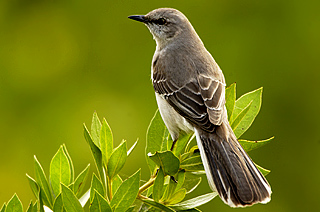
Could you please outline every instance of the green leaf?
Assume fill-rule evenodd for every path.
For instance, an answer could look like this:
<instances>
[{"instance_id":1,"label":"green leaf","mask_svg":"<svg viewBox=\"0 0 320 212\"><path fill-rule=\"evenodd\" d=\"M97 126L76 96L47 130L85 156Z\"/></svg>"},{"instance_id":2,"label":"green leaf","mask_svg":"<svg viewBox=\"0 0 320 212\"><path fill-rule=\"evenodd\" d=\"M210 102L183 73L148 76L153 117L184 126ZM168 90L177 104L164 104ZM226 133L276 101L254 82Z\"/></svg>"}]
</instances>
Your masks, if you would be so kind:
<instances>
[{"instance_id":1,"label":"green leaf","mask_svg":"<svg viewBox=\"0 0 320 212\"><path fill-rule=\"evenodd\" d=\"M260 166L256 164L255 163L256 166L259 170L264 176L268 175L271 171Z\"/></svg>"},{"instance_id":2,"label":"green leaf","mask_svg":"<svg viewBox=\"0 0 320 212\"><path fill-rule=\"evenodd\" d=\"M185 174L185 178L184 183L182 187L187 189L187 193L191 193L194 189L196 189L201 182L202 178L196 175L189 173L191 172L186 172Z\"/></svg>"},{"instance_id":3,"label":"green leaf","mask_svg":"<svg viewBox=\"0 0 320 212\"><path fill-rule=\"evenodd\" d=\"M217 192L214 192L210 193L193 198L173 205L170 205L170 207L176 210L186 210L194 208L205 204L210 201L219 194Z\"/></svg>"},{"instance_id":4,"label":"green leaf","mask_svg":"<svg viewBox=\"0 0 320 212\"><path fill-rule=\"evenodd\" d=\"M154 182L153 189L153 199L158 203L162 196L163 185L164 183L164 174L162 169L159 169L156 177Z\"/></svg>"},{"instance_id":5,"label":"green leaf","mask_svg":"<svg viewBox=\"0 0 320 212\"><path fill-rule=\"evenodd\" d=\"M79 174L74 183L74 192L78 197L80 196L83 189L88 176L90 165L89 163L88 166Z\"/></svg>"},{"instance_id":6,"label":"green leaf","mask_svg":"<svg viewBox=\"0 0 320 212\"><path fill-rule=\"evenodd\" d=\"M67 157L70 167L71 177L70 176L70 180L69 184L70 183L74 181L74 166L71 158L69 153L68 152L65 144L63 144L62 147L64 152Z\"/></svg>"},{"instance_id":7,"label":"green leaf","mask_svg":"<svg viewBox=\"0 0 320 212\"><path fill-rule=\"evenodd\" d=\"M45 196L43 191L40 187L39 194L39 198L40 196L39 201L39 202L37 210L41 212L44 212L44 204L43 203L45 199Z\"/></svg>"},{"instance_id":8,"label":"green leaf","mask_svg":"<svg viewBox=\"0 0 320 212\"><path fill-rule=\"evenodd\" d=\"M146 154L151 153L153 154L158 151L163 151L168 150L167 144L168 140L169 133L164 123L158 110L157 110L148 128L147 132L147 136L146 141L147 139L146 150ZM148 157L146 158L149 168L152 175L153 173L156 168L156 164Z\"/></svg>"},{"instance_id":9,"label":"green leaf","mask_svg":"<svg viewBox=\"0 0 320 212\"><path fill-rule=\"evenodd\" d=\"M177 184L178 183L173 180L175 178L171 177L170 178L169 183L166 187L166 189L163 196L160 201L160 202L164 202L162 203L167 204L169 199L170 199L176 189Z\"/></svg>"},{"instance_id":10,"label":"green leaf","mask_svg":"<svg viewBox=\"0 0 320 212\"><path fill-rule=\"evenodd\" d=\"M38 212L38 201L36 201L33 206L32 212Z\"/></svg>"},{"instance_id":11,"label":"green leaf","mask_svg":"<svg viewBox=\"0 0 320 212\"><path fill-rule=\"evenodd\" d=\"M170 151L166 151L162 152L157 152L154 154L148 154L149 158L153 160L157 165L163 169L165 175L171 175L171 176L177 173L179 169L180 163L179 159Z\"/></svg>"},{"instance_id":12,"label":"green leaf","mask_svg":"<svg viewBox=\"0 0 320 212\"><path fill-rule=\"evenodd\" d=\"M105 118L104 117L100 135L100 139L101 149L103 157L103 160L105 164L108 164L108 161L112 153L113 149L113 137L111 129L107 122Z\"/></svg>"},{"instance_id":13,"label":"green leaf","mask_svg":"<svg viewBox=\"0 0 320 212\"><path fill-rule=\"evenodd\" d=\"M153 207L162 210L160 211L169 212L174 212L176 211L160 203L154 201L150 199L143 199L142 201L149 205Z\"/></svg>"},{"instance_id":14,"label":"green leaf","mask_svg":"<svg viewBox=\"0 0 320 212\"><path fill-rule=\"evenodd\" d=\"M104 187L102 183L95 174L94 172L93 174L91 184L90 201L91 203L94 197L95 192L97 192L103 196L105 196L105 191Z\"/></svg>"},{"instance_id":15,"label":"green leaf","mask_svg":"<svg viewBox=\"0 0 320 212\"><path fill-rule=\"evenodd\" d=\"M127 145L126 141L123 141L113 152L110 157L107 167L107 171L108 173L109 179L111 179L116 175L119 173L119 172L123 167L126 161L127 155Z\"/></svg>"},{"instance_id":16,"label":"green leaf","mask_svg":"<svg viewBox=\"0 0 320 212\"><path fill-rule=\"evenodd\" d=\"M88 130L85 124L84 125L84 134L85 138L91 149L92 154L94 158L95 162L99 175L101 179L104 179L103 165L102 160L102 155L101 151L98 146L94 143Z\"/></svg>"},{"instance_id":17,"label":"green leaf","mask_svg":"<svg viewBox=\"0 0 320 212\"><path fill-rule=\"evenodd\" d=\"M6 212L23 212L23 208L22 204L20 200L16 194L14 194L12 198L9 201L6 207Z\"/></svg>"},{"instance_id":18,"label":"green leaf","mask_svg":"<svg viewBox=\"0 0 320 212\"><path fill-rule=\"evenodd\" d=\"M185 198L186 194L186 192L187 192L185 188L181 188L171 195L170 199L166 201L168 205L176 204L180 202Z\"/></svg>"},{"instance_id":19,"label":"green leaf","mask_svg":"<svg viewBox=\"0 0 320 212\"><path fill-rule=\"evenodd\" d=\"M48 182L43 169L41 165L37 159L35 155L34 157L35 167L35 178L37 183L43 192L42 193L43 196L39 196L44 198L43 200L45 205L50 206L48 207L52 208L52 197Z\"/></svg>"},{"instance_id":20,"label":"green leaf","mask_svg":"<svg viewBox=\"0 0 320 212\"><path fill-rule=\"evenodd\" d=\"M140 175L140 170L138 170L138 171L123 182L118 189L112 199L110 204L113 210L113 212L122 212L127 210L132 204L135 200L138 194L139 189Z\"/></svg>"},{"instance_id":21,"label":"green leaf","mask_svg":"<svg viewBox=\"0 0 320 212\"><path fill-rule=\"evenodd\" d=\"M33 212L33 204L31 200L26 211L27 212ZM0 212L2 212L1 209Z\"/></svg>"},{"instance_id":22,"label":"green leaf","mask_svg":"<svg viewBox=\"0 0 320 212\"><path fill-rule=\"evenodd\" d=\"M6 204L4 203L1 208L0 211L1 212L5 212L6 208Z\"/></svg>"},{"instance_id":23,"label":"green leaf","mask_svg":"<svg viewBox=\"0 0 320 212\"><path fill-rule=\"evenodd\" d=\"M137 144L139 139L136 140L136 141L127 152L127 156L129 156L133 150L135 148Z\"/></svg>"},{"instance_id":24,"label":"green leaf","mask_svg":"<svg viewBox=\"0 0 320 212\"><path fill-rule=\"evenodd\" d=\"M27 174L26 175L28 179L29 184L33 193L38 200L39 197L39 187L36 181L31 177Z\"/></svg>"},{"instance_id":25,"label":"green leaf","mask_svg":"<svg viewBox=\"0 0 320 212\"><path fill-rule=\"evenodd\" d=\"M106 199L97 192L94 192L94 197L92 202L90 206L90 212L112 212L112 210L109 204Z\"/></svg>"},{"instance_id":26,"label":"green leaf","mask_svg":"<svg viewBox=\"0 0 320 212\"><path fill-rule=\"evenodd\" d=\"M193 171L204 170L203 164L202 163L201 156L198 154L194 154L193 156L186 159L182 161L180 167L181 169L185 169L187 171Z\"/></svg>"},{"instance_id":27,"label":"green leaf","mask_svg":"<svg viewBox=\"0 0 320 212\"><path fill-rule=\"evenodd\" d=\"M126 211L127 212L132 212L133 211L135 207L133 206L129 207Z\"/></svg>"},{"instance_id":28,"label":"green leaf","mask_svg":"<svg viewBox=\"0 0 320 212\"><path fill-rule=\"evenodd\" d=\"M238 115L234 120L231 125L231 126L234 132L235 131L239 128L238 127L244 126L243 125L243 123L241 122L245 121L245 118L249 111L252 103L252 100Z\"/></svg>"},{"instance_id":29,"label":"green leaf","mask_svg":"<svg viewBox=\"0 0 320 212\"><path fill-rule=\"evenodd\" d=\"M256 149L262 146L263 146L268 143L273 139L275 138L273 137L263 140L257 141L252 141L240 139L238 140L241 145L246 152L248 152L252 150Z\"/></svg>"},{"instance_id":30,"label":"green leaf","mask_svg":"<svg viewBox=\"0 0 320 212\"><path fill-rule=\"evenodd\" d=\"M62 196L61 192L56 198L54 202L53 209L54 212L63 212L64 210Z\"/></svg>"},{"instance_id":31,"label":"green leaf","mask_svg":"<svg viewBox=\"0 0 320 212\"><path fill-rule=\"evenodd\" d=\"M112 180L112 194L114 195L116 192L118 188L119 188L123 181L122 180L120 176L118 175L116 175Z\"/></svg>"},{"instance_id":32,"label":"green leaf","mask_svg":"<svg viewBox=\"0 0 320 212\"><path fill-rule=\"evenodd\" d=\"M84 211L79 201L72 191L66 186L62 184L61 183L62 193L62 199L64 207L66 211L67 212L79 212Z\"/></svg>"},{"instance_id":33,"label":"green leaf","mask_svg":"<svg viewBox=\"0 0 320 212\"><path fill-rule=\"evenodd\" d=\"M94 142L96 146L100 148L100 137L101 127L101 123L96 112L94 112L92 120L91 129L91 134L93 141Z\"/></svg>"},{"instance_id":34,"label":"green leaf","mask_svg":"<svg viewBox=\"0 0 320 212\"><path fill-rule=\"evenodd\" d=\"M225 105L227 110L228 118L229 121L232 116L235 104L236 98L236 83L231 84L228 88L227 86L225 93L226 102Z\"/></svg>"},{"instance_id":35,"label":"green leaf","mask_svg":"<svg viewBox=\"0 0 320 212\"><path fill-rule=\"evenodd\" d=\"M192 148L194 148L198 149L197 144L196 138L195 134L193 134L186 146L185 148L185 152L189 152Z\"/></svg>"},{"instance_id":36,"label":"green leaf","mask_svg":"<svg viewBox=\"0 0 320 212\"><path fill-rule=\"evenodd\" d=\"M68 186L71 180L71 170L70 172L71 167L69 163L68 159L63 150L63 147L61 146L58 151L54 156L51 161L50 166L50 180L51 186L56 197L61 192L61 188L60 184L62 183Z\"/></svg>"},{"instance_id":37,"label":"green leaf","mask_svg":"<svg viewBox=\"0 0 320 212\"><path fill-rule=\"evenodd\" d=\"M186 174L185 170L181 170L178 172L177 179L176 177L177 182L176 191L182 187L185 181L185 172Z\"/></svg>"},{"instance_id":38,"label":"green leaf","mask_svg":"<svg viewBox=\"0 0 320 212\"><path fill-rule=\"evenodd\" d=\"M242 110L246 108L250 103L252 100L252 103L250 109L245 117L241 123L234 132L238 139L249 127L250 127L260 110L262 101L262 87L260 88L250 92L243 95L238 99L236 101L234 110L231 118L231 122L229 123L232 123Z\"/></svg>"},{"instance_id":39,"label":"green leaf","mask_svg":"<svg viewBox=\"0 0 320 212\"><path fill-rule=\"evenodd\" d=\"M174 154L178 157L182 154L186 146L193 134L183 134L185 135L181 135L177 141L175 145L173 150Z\"/></svg>"}]
</instances>

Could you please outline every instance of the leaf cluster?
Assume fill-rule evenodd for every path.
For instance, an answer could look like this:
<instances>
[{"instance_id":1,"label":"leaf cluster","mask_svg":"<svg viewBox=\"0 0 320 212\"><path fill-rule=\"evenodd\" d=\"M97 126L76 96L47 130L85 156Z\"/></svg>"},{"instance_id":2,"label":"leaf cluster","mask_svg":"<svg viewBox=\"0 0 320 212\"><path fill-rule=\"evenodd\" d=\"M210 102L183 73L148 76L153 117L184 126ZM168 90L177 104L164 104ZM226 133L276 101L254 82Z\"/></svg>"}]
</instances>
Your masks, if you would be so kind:
<instances>
[{"instance_id":1,"label":"leaf cluster","mask_svg":"<svg viewBox=\"0 0 320 212\"><path fill-rule=\"evenodd\" d=\"M73 163L65 145L61 146L51 160L49 174L47 177L39 161L34 157L35 177L33 178L27 174L27 178L36 200L30 203L26 211L31 212L39 211L80 212L87 209L91 212L99 211L114 212L143 212L166 211L170 212L177 211L199 211L198 207L210 201L217 196L216 192L207 193L190 199L189 194L194 191L201 182L205 174L201 159L200 153L193 134L182 134L171 150L173 142L169 133L161 118L160 114L157 110L147 130L145 155L150 172L150 179L142 183L139 170L126 179L122 179L119 175L128 157L136 145L138 141L128 150L126 140L122 141L119 146L114 147L112 131L105 118L101 122L96 112L93 115L90 132L84 123L84 136L93 156L97 172L92 174L90 188L84 191L85 185L89 174L90 164L76 177ZM233 84L226 89L226 105L229 122L238 138L246 132L253 122L261 108L262 88L247 93L236 100L236 84ZM23 212L23 205L16 194L1 207L0 212L10 211ZM251 141L243 139L238 140L247 152L260 147L274 138L259 141ZM265 175L271 171L258 166L261 172Z\"/></svg>"}]
</instances>

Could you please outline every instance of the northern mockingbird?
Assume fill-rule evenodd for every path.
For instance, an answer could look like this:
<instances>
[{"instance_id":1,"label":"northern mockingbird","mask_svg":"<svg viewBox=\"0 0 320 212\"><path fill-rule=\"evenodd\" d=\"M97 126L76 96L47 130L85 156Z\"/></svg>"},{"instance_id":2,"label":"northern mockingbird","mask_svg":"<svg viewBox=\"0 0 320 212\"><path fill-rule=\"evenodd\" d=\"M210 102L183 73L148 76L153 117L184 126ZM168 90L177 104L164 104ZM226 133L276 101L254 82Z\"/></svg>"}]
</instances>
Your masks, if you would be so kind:
<instances>
[{"instance_id":1,"label":"northern mockingbird","mask_svg":"<svg viewBox=\"0 0 320 212\"><path fill-rule=\"evenodd\" d=\"M225 105L225 81L224 76L220 68L206 48L187 18L178 10L167 8L161 8L152 11L145 15L139 15L129 16L129 18L143 23L148 27L157 45L152 62L152 80L160 113L171 135L174 142L178 139L181 131L189 132L194 131L209 184L212 190L217 191L222 200L231 207L241 207L248 206L258 203L266 203L270 201L271 189L267 181L238 142L228 121Z\"/></svg>"}]
</instances>

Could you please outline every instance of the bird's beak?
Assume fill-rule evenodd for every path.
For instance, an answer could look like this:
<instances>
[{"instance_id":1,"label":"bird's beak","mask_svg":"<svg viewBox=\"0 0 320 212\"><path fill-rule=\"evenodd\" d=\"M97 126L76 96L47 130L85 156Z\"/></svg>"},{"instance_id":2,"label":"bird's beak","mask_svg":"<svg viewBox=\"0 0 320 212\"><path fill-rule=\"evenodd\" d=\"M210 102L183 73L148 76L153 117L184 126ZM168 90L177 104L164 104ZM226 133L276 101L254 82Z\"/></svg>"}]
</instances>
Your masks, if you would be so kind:
<instances>
[{"instance_id":1,"label":"bird's beak","mask_svg":"<svg viewBox=\"0 0 320 212\"><path fill-rule=\"evenodd\" d=\"M147 20L144 15L131 15L133 16L128 16L129 19L133 19L134 20L145 23L147 22Z\"/></svg>"}]
</instances>

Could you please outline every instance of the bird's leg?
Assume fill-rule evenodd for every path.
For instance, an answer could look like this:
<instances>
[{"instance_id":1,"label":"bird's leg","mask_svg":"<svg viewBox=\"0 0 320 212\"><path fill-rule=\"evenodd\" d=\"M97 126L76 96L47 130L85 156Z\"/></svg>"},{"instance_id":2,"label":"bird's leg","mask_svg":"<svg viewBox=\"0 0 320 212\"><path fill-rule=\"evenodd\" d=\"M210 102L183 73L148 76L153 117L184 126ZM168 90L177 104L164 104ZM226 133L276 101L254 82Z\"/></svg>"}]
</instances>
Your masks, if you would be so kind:
<instances>
[{"instance_id":1,"label":"bird's leg","mask_svg":"<svg viewBox=\"0 0 320 212\"><path fill-rule=\"evenodd\" d=\"M175 141L174 139L171 147L170 150L173 151L174 146L177 140L176 138Z\"/></svg>"}]
</instances>

